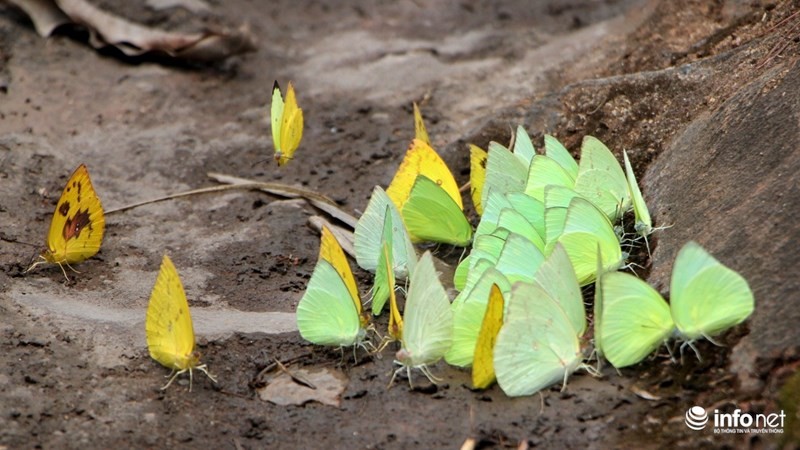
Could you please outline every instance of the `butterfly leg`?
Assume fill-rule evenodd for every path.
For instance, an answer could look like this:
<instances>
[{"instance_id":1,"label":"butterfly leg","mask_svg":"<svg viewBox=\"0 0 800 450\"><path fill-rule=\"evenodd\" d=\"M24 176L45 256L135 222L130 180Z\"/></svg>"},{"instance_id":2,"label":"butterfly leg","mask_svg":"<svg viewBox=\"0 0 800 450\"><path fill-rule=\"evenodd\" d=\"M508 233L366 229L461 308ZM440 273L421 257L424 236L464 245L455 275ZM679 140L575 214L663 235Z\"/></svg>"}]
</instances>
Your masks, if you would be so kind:
<instances>
[{"instance_id":1,"label":"butterfly leg","mask_svg":"<svg viewBox=\"0 0 800 450\"><path fill-rule=\"evenodd\" d=\"M170 377L170 378L167 384L161 388L159 389L162 390L166 390L178 376L186 372L187 370L188 369L184 369L179 371L173 369L170 375L167 376Z\"/></svg>"},{"instance_id":2,"label":"butterfly leg","mask_svg":"<svg viewBox=\"0 0 800 450\"><path fill-rule=\"evenodd\" d=\"M431 383L437 385L443 381L442 379L435 376L426 365L423 365L419 367L421 372L426 376Z\"/></svg>"}]
</instances>

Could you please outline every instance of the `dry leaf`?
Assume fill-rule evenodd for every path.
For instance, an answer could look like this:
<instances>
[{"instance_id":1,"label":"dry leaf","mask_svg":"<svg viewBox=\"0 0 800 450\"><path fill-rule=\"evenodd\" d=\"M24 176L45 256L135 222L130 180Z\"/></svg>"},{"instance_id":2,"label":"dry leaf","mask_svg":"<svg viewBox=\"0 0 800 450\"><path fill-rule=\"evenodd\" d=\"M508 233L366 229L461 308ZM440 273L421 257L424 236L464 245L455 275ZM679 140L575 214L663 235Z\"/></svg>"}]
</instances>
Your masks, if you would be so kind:
<instances>
[{"instance_id":1,"label":"dry leaf","mask_svg":"<svg viewBox=\"0 0 800 450\"><path fill-rule=\"evenodd\" d=\"M631 385L629 389L635 394L641 398L651 401L657 401L661 399L661 397L655 395L635 385Z\"/></svg>"},{"instance_id":2,"label":"dry leaf","mask_svg":"<svg viewBox=\"0 0 800 450\"><path fill-rule=\"evenodd\" d=\"M146 0L146 5L152 10L157 11L180 7L194 13L205 12L209 11L210 9L209 5L205 2L201 0Z\"/></svg>"},{"instance_id":3,"label":"dry leaf","mask_svg":"<svg viewBox=\"0 0 800 450\"><path fill-rule=\"evenodd\" d=\"M38 33L46 38L59 26L72 23L86 27L90 33L89 43L96 48L113 46L129 56L137 56L150 52L161 52L178 59L205 62L218 61L233 55L256 50L255 37L245 25L237 29L208 30L200 33L180 33L164 31L136 24L102 10L84 0L10 0L29 15Z\"/></svg>"},{"instance_id":4,"label":"dry leaf","mask_svg":"<svg viewBox=\"0 0 800 450\"><path fill-rule=\"evenodd\" d=\"M258 389L258 393L261 399L279 405L301 405L310 401L314 401L339 408L341 401L340 397L347 385L347 377L342 373L332 369L322 368L312 372L305 369L290 369L291 373L296 377L310 383L315 389L297 383L286 372L282 372L273 378L265 388Z\"/></svg>"}]
</instances>

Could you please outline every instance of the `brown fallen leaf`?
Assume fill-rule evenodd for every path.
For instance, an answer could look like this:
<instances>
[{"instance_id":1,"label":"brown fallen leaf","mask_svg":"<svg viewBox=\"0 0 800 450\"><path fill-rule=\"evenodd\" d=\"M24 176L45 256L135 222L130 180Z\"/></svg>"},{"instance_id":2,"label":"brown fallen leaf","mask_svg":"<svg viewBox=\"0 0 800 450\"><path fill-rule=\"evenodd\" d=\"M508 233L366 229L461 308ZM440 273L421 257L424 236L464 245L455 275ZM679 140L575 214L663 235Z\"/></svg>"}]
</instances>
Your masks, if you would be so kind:
<instances>
[{"instance_id":1,"label":"brown fallen leaf","mask_svg":"<svg viewBox=\"0 0 800 450\"><path fill-rule=\"evenodd\" d=\"M209 62L222 60L230 56L256 50L255 37L246 25L236 29L207 30L199 33L181 33L164 31L137 24L102 10L84 0L9 0L30 16L38 33L44 37L49 37L58 26L69 24L75 24L87 28L90 34L89 43L97 49L111 45L129 56L137 56L152 52L160 52L177 59L200 62Z\"/></svg>"},{"instance_id":2,"label":"brown fallen leaf","mask_svg":"<svg viewBox=\"0 0 800 450\"><path fill-rule=\"evenodd\" d=\"M270 380L269 384L257 390L260 399L279 405L301 405L310 401L316 401L323 404L339 408L341 401L340 397L347 385L349 379L342 373L333 369L323 368L313 372L305 369L292 369L291 373L294 377L305 380L316 388L314 389L294 381L288 370L282 371Z\"/></svg>"}]
</instances>

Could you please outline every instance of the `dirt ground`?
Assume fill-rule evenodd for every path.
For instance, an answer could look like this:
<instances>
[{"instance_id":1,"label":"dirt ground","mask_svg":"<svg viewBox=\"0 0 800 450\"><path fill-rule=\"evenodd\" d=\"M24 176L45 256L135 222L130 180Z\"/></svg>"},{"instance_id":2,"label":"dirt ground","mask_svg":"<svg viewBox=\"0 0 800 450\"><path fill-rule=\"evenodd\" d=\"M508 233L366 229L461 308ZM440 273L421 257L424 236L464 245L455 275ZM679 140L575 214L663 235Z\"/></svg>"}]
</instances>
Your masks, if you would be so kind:
<instances>
[{"instance_id":1,"label":"dirt ground","mask_svg":"<svg viewBox=\"0 0 800 450\"><path fill-rule=\"evenodd\" d=\"M0 318L0 448L210 447L215 448L454 448L474 437L479 447L610 448L792 447L766 435L716 435L693 432L683 424L685 411L693 405L724 405L736 398L758 412L775 407L787 370L763 373L766 388L743 395L729 367L732 347L748 332L746 324L721 337L724 348L701 342L702 362L689 357L674 365L665 353L618 373L608 366L600 379L577 372L563 393L554 388L531 397L508 399L496 385L483 393L469 390L469 373L440 363L433 370L446 382L411 390L404 381L387 390L393 358L360 354L357 365L334 350L312 346L300 339L292 316L315 264L319 237L306 221L318 212L301 200L281 200L258 192L234 191L158 203L107 216L106 237L99 255L77 266L68 283L57 266L23 273L38 250L19 241L42 245L52 211L67 177L80 162L86 163L105 209L213 184L207 171L297 185L323 193L355 216L364 208L374 185L388 185L412 135L411 101L419 101L434 143L462 184L468 180L468 141L484 146L491 140L508 142L510 126L526 125L540 147L543 132L557 135L573 151L586 133L597 136L614 149L631 151L637 175L643 174L678 131L719 104L741 84L798 55L796 32L778 26L798 8L796 2L612 1L319 2L310 0L265 2L211 1L212 11L193 18L182 9L158 11L114 0L100 5L139 22L164 28L248 22L259 41L259 51L212 66L164 65L162 61L122 59L112 51L94 52L76 33L41 39L21 12L2 2L0 11ZM144 335L145 308L164 252L172 257L186 286L202 358L220 383L196 375L192 392L183 383L160 392L167 371L148 357ZM295 361L298 366L339 368L349 379L340 408L311 403L300 406L278 406L258 399L259 373L274 360ZM295 160L282 169L274 165L267 118L269 98L274 79L294 82L307 125ZM711 61L711 81L694 85L669 71ZM722 57L742 47L753 54L748 71L720 71ZM437 247L439 258L454 265L461 251ZM364 295L372 278L359 269L356 275ZM638 253L633 260L649 269L647 254Z\"/></svg>"}]
</instances>

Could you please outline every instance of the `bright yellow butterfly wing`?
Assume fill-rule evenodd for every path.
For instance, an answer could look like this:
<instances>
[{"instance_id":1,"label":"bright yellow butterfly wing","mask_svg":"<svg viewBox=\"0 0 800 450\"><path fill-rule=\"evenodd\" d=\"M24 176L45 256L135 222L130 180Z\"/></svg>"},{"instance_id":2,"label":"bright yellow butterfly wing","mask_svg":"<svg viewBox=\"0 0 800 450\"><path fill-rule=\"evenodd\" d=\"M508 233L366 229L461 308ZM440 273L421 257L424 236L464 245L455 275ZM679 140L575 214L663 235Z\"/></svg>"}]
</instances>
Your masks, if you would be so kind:
<instances>
[{"instance_id":1,"label":"bright yellow butterfly wing","mask_svg":"<svg viewBox=\"0 0 800 450\"><path fill-rule=\"evenodd\" d=\"M194 351L195 339L192 321L185 293L178 274L168 255L164 255L159 273L149 301L145 325L148 348L151 357L164 366L177 371L182 371L197 368L199 364L199 354Z\"/></svg>"},{"instance_id":2,"label":"bright yellow butterfly wing","mask_svg":"<svg viewBox=\"0 0 800 450\"><path fill-rule=\"evenodd\" d=\"M303 116L303 111L298 106L296 99L295 91L291 82L288 86L285 100L280 117L280 132L279 148L276 148L275 159L280 166L285 165L293 156L300 143L302 136L304 123Z\"/></svg>"},{"instance_id":3,"label":"bright yellow butterfly wing","mask_svg":"<svg viewBox=\"0 0 800 450\"><path fill-rule=\"evenodd\" d=\"M424 142L429 145L431 145L430 139L428 134L420 111L418 106L415 101L413 104L414 115L415 133L415 138L420 140Z\"/></svg>"},{"instance_id":4,"label":"bright yellow butterfly wing","mask_svg":"<svg viewBox=\"0 0 800 450\"><path fill-rule=\"evenodd\" d=\"M412 188L418 175L423 175L437 183L451 197L461 210L463 210L463 204L458 186L449 168L432 147L421 140L414 138L392 181L385 192L400 211L409 198Z\"/></svg>"},{"instance_id":5,"label":"bright yellow butterfly wing","mask_svg":"<svg viewBox=\"0 0 800 450\"><path fill-rule=\"evenodd\" d=\"M47 239L47 249L43 252L42 256L47 262L61 264L78 263L96 254L100 249L104 233L105 221L101 203L93 187L85 165L81 164L73 173L67 183L57 204L51 223Z\"/></svg>"},{"instance_id":6,"label":"bright yellow butterfly wing","mask_svg":"<svg viewBox=\"0 0 800 450\"><path fill-rule=\"evenodd\" d=\"M479 215L483 215L483 206L481 198L486 176L486 168L488 155L487 151L473 144L469 144L470 152L470 184L471 188L470 193L476 211Z\"/></svg>"},{"instance_id":7,"label":"bright yellow butterfly wing","mask_svg":"<svg viewBox=\"0 0 800 450\"><path fill-rule=\"evenodd\" d=\"M327 261L333 266L346 286L356 309L363 327L366 323L366 319L362 313L362 307L356 283L350 267L343 250L337 240L326 226L322 226L319 259Z\"/></svg>"},{"instance_id":8,"label":"bright yellow butterfly wing","mask_svg":"<svg viewBox=\"0 0 800 450\"><path fill-rule=\"evenodd\" d=\"M496 379L493 360L495 343L503 323L504 299L500 288L494 283L491 288L488 304L476 342L472 371L472 379L473 387L477 389L484 389L490 386Z\"/></svg>"}]
</instances>

